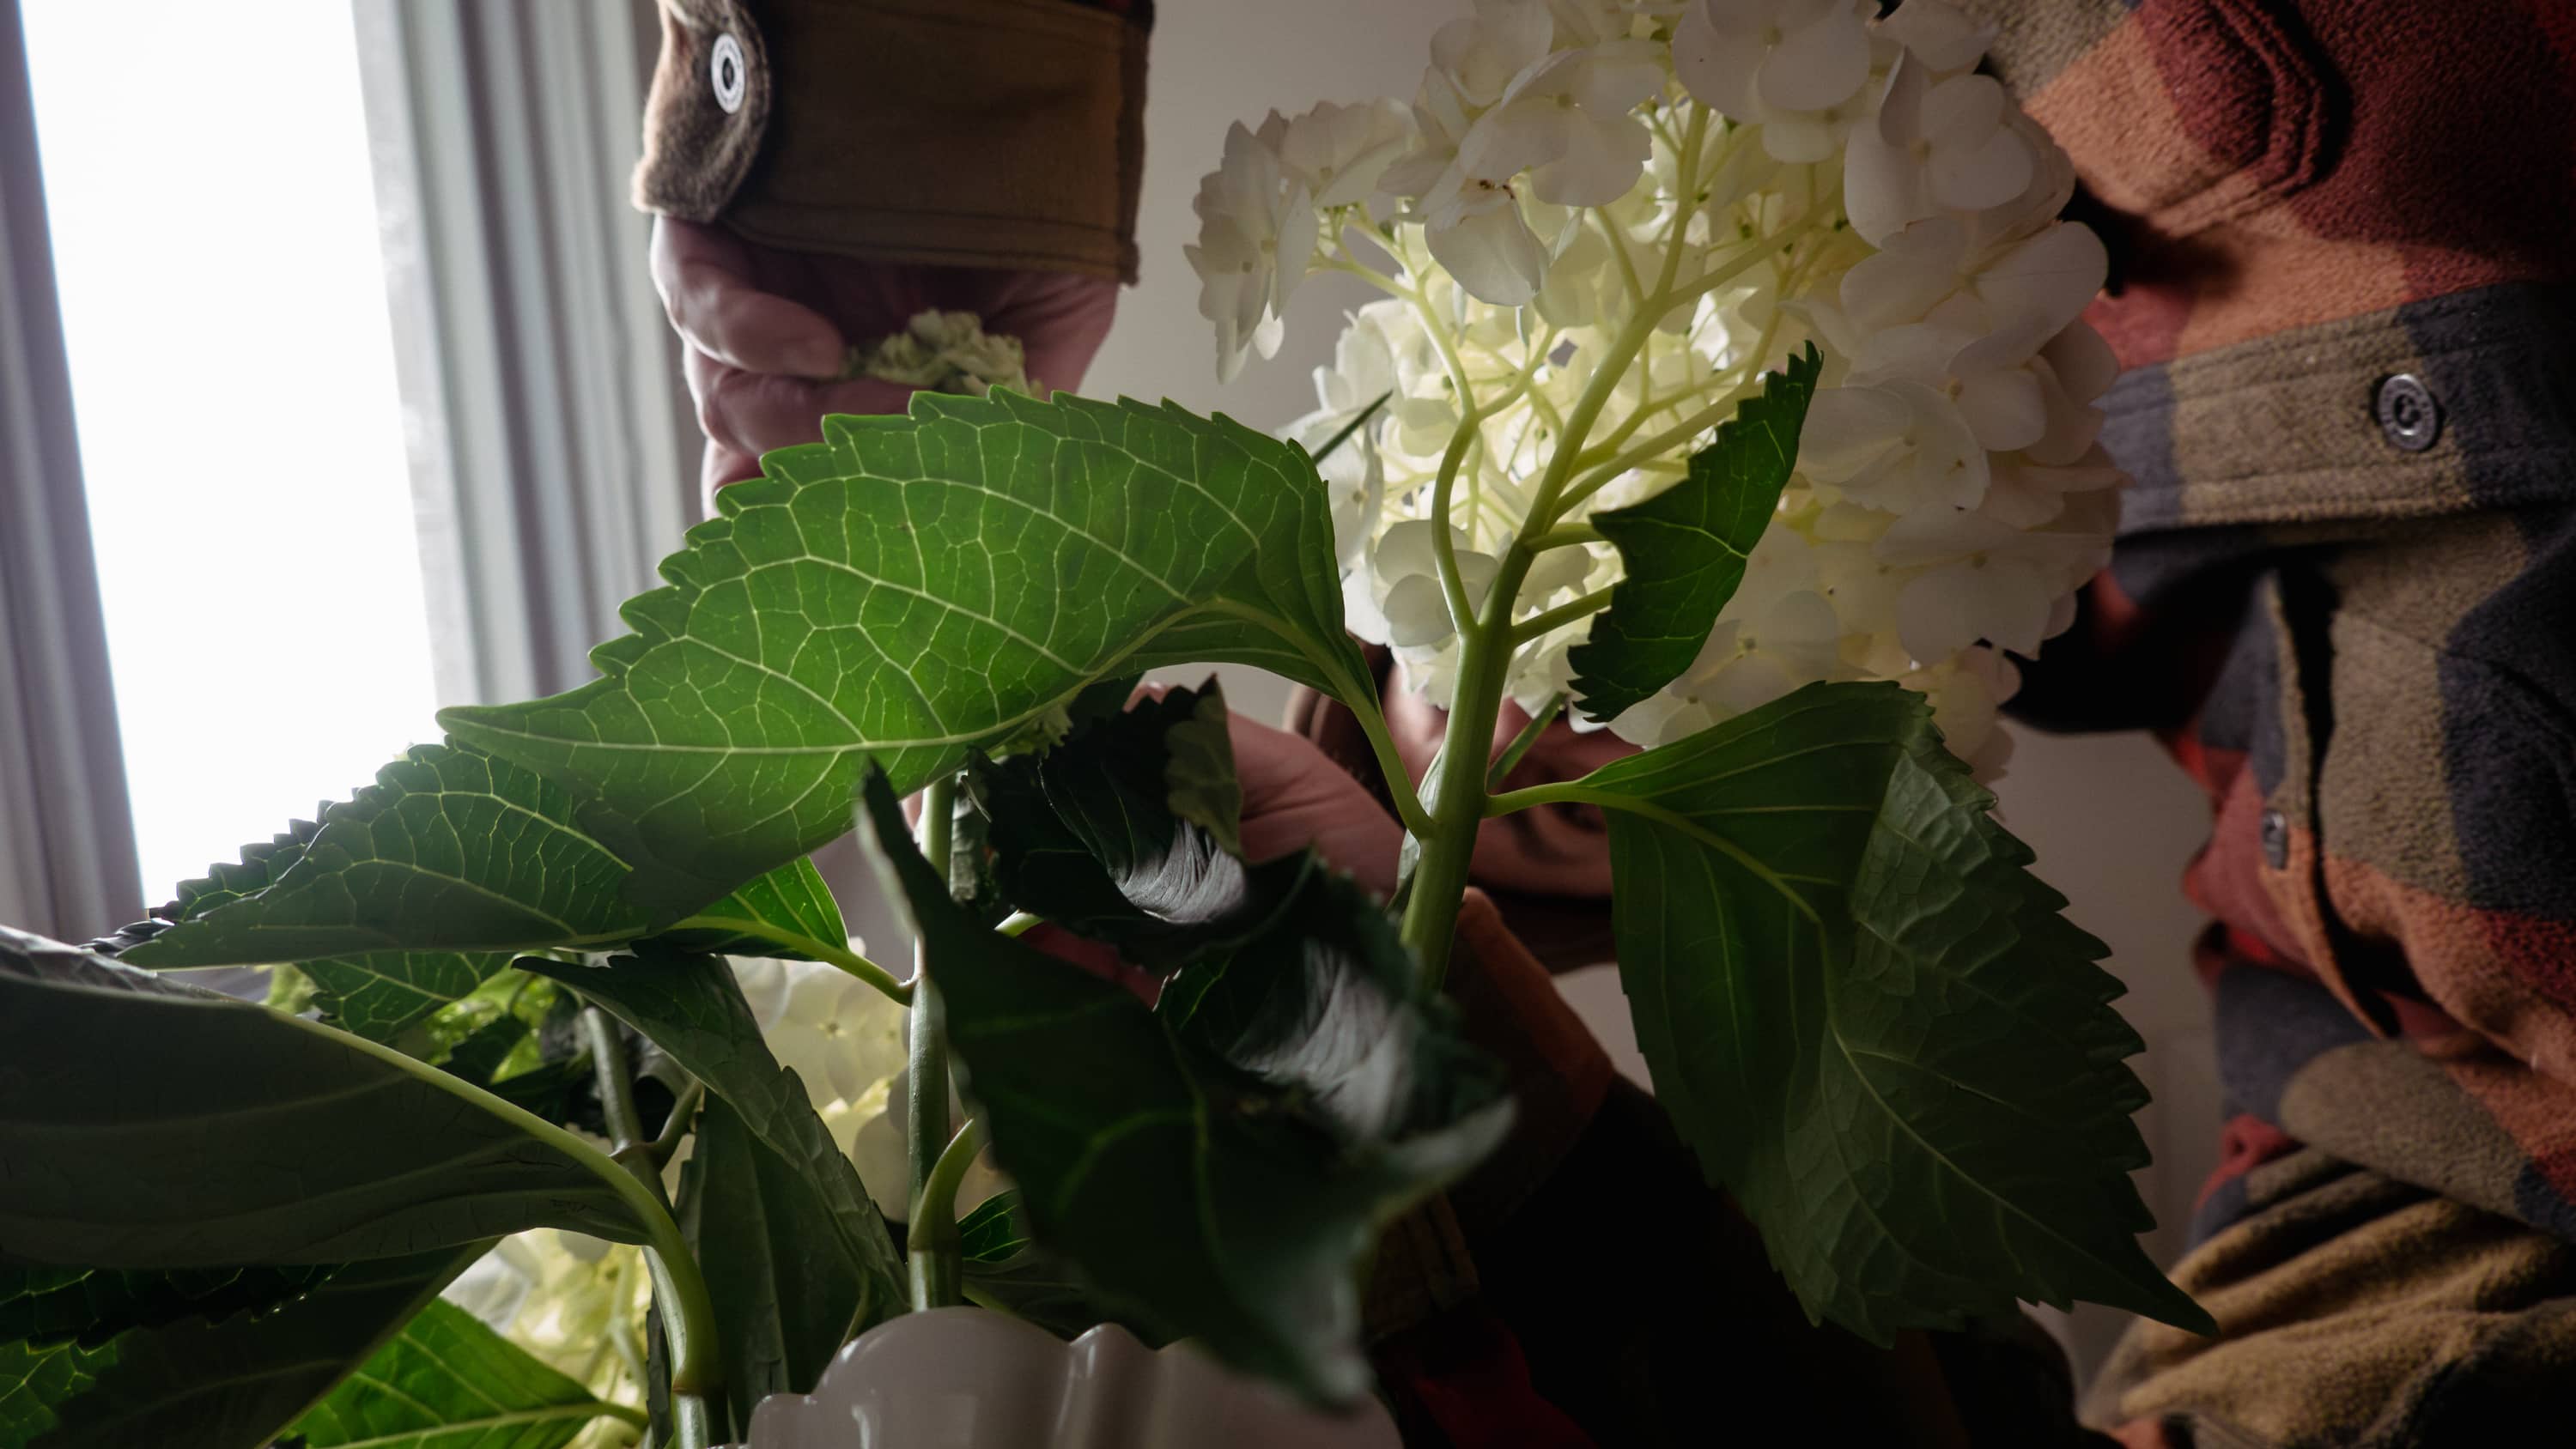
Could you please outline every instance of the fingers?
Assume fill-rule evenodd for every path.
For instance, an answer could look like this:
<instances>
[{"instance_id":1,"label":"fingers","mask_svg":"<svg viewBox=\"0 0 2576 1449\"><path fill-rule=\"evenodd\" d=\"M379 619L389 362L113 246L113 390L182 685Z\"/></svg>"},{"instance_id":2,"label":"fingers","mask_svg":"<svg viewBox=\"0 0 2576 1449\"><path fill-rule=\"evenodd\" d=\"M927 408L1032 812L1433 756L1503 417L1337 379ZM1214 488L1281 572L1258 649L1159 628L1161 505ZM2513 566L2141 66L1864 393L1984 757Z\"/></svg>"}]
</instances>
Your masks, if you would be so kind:
<instances>
[{"instance_id":1,"label":"fingers","mask_svg":"<svg viewBox=\"0 0 2576 1449\"><path fill-rule=\"evenodd\" d=\"M912 388L870 379L831 383L736 368L693 348L684 357L685 372L703 433L734 454L755 458L774 449L821 439L821 419L828 414L900 413L907 407Z\"/></svg>"},{"instance_id":2,"label":"fingers","mask_svg":"<svg viewBox=\"0 0 2576 1449\"><path fill-rule=\"evenodd\" d=\"M702 456L701 485L705 517L715 516L715 492L724 486L759 476L760 466L757 459L736 452L710 439Z\"/></svg>"},{"instance_id":3,"label":"fingers","mask_svg":"<svg viewBox=\"0 0 2576 1449\"><path fill-rule=\"evenodd\" d=\"M1229 713L1229 737L1242 799L1241 838L1246 858L1261 863L1312 846L1335 868L1345 871L1380 896L1392 895L1402 829L1364 786L1303 736L1266 725L1238 713ZM1141 700L1162 698L1170 685L1141 682L1129 699L1129 709Z\"/></svg>"},{"instance_id":4,"label":"fingers","mask_svg":"<svg viewBox=\"0 0 2576 1449\"><path fill-rule=\"evenodd\" d=\"M1242 840L1247 858L1262 862L1311 845L1325 860L1383 898L1393 893L1403 831L1365 786L1334 763L1309 739L1235 714L1230 717L1229 732L1243 795Z\"/></svg>"},{"instance_id":5,"label":"fingers","mask_svg":"<svg viewBox=\"0 0 2576 1449\"><path fill-rule=\"evenodd\" d=\"M737 239L717 229L665 217L656 220L650 252L651 272L673 327L693 349L724 365L750 372L826 379L840 371L847 345L835 326L819 312L759 286L750 250Z\"/></svg>"},{"instance_id":6,"label":"fingers","mask_svg":"<svg viewBox=\"0 0 2576 1449\"><path fill-rule=\"evenodd\" d=\"M1042 393L1047 389L1077 390L1115 318L1118 284L1111 278L1061 273L1026 275L1024 283L985 322L987 332L1018 337L1022 341L1027 374Z\"/></svg>"}]
</instances>

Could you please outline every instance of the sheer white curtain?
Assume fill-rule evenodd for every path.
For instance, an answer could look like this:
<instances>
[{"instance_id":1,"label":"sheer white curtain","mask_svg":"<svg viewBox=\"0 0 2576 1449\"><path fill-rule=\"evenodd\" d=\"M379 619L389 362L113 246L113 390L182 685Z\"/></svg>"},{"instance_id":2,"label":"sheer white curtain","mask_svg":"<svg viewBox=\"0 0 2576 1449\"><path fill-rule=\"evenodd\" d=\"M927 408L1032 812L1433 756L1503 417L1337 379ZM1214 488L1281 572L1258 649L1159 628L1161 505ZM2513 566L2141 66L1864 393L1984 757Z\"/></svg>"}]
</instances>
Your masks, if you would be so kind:
<instances>
[{"instance_id":1,"label":"sheer white curtain","mask_svg":"<svg viewBox=\"0 0 2576 1449\"><path fill-rule=\"evenodd\" d=\"M588 680L587 650L622 632L615 606L660 582L652 570L694 516L698 436L644 256L649 223L626 199L658 27L650 0L532 5L500 0L354 0L386 252L442 703L497 701L560 691Z\"/></svg>"},{"instance_id":2,"label":"sheer white curtain","mask_svg":"<svg viewBox=\"0 0 2576 1449\"><path fill-rule=\"evenodd\" d=\"M626 201L642 99L659 32L650 0L533 6L506 0L353 0L385 269L440 703L522 698L568 688L590 677L587 650L622 631L615 606L658 583L653 568L694 516L697 434L644 259L648 223ZM134 919L145 907L72 407L19 0L0 0L0 471L0 920L76 941ZM277 819L243 822L244 839L281 824L299 802L279 801Z\"/></svg>"},{"instance_id":3,"label":"sheer white curtain","mask_svg":"<svg viewBox=\"0 0 2576 1449\"><path fill-rule=\"evenodd\" d=\"M31 92L16 0L0 0L0 921L79 941L136 918L142 900L69 387L36 147Z\"/></svg>"}]
</instances>

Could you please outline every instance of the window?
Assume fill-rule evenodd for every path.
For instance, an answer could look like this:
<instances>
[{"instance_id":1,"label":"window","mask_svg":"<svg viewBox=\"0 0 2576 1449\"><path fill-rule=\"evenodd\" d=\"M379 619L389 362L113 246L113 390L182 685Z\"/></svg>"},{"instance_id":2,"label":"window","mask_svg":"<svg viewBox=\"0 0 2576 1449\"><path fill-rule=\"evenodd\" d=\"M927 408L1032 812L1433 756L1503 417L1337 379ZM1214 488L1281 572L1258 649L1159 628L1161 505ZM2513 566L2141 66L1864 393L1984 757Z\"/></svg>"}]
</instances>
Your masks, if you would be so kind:
<instances>
[{"instance_id":1,"label":"window","mask_svg":"<svg viewBox=\"0 0 2576 1449\"><path fill-rule=\"evenodd\" d=\"M349 0L273 0L252 14L191 0L21 0L60 300L145 896L162 901L173 883L237 854L248 821L282 828L281 806L341 798L432 724L432 661L355 36Z\"/></svg>"}]
</instances>

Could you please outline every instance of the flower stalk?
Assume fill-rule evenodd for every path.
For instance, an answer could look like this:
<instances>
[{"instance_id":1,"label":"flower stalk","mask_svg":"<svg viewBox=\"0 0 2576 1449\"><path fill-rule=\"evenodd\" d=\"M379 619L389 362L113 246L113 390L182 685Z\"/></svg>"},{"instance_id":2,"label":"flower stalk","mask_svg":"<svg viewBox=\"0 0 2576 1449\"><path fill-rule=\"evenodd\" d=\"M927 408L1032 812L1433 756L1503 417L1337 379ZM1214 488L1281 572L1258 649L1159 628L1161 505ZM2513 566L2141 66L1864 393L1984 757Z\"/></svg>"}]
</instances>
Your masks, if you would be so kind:
<instances>
[{"instance_id":1,"label":"flower stalk","mask_svg":"<svg viewBox=\"0 0 2576 1449\"><path fill-rule=\"evenodd\" d=\"M919 1203L930 1188L946 1149L953 1147L949 1123L950 1075L947 1054L944 1003L929 973L926 946L917 946L909 1035L906 1132L910 1198ZM940 881L949 880L957 780L949 775L931 783L922 793L918 843L927 862ZM935 1240L910 1255L909 1269L916 1309L957 1303L959 1274L954 1241L943 1244ZM916 1216L914 1231L924 1226Z\"/></svg>"}]
</instances>

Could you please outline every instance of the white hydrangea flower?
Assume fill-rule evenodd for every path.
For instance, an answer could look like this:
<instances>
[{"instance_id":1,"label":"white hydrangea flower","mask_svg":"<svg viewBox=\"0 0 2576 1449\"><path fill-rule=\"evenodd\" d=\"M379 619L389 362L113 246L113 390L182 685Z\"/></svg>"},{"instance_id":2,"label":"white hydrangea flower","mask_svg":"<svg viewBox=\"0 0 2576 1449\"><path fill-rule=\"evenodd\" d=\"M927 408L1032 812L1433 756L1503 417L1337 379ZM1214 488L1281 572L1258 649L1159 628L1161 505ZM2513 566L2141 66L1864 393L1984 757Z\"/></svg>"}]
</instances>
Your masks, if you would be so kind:
<instances>
[{"instance_id":1,"label":"white hydrangea flower","mask_svg":"<svg viewBox=\"0 0 2576 1449\"><path fill-rule=\"evenodd\" d=\"M2011 104L1996 79L1968 73L1935 82L1928 66L1910 59L1901 61L1889 77L1886 94L1872 123L1855 129L1848 140L1844 202L1854 230L1875 245L1912 222L1946 212L1974 212L2003 205L2021 194L2034 177L2038 158L2023 132L2005 122Z\"/></svg>"},{"instance_id":2,"label":"white hydrangea flower","mask_svg":"<svg viewBox=\"0 0 2576 1449\"><path fill-rule=\"evenodd\" d=\"M1327 210L1364 203L1375 193L1384 172L1403 152L1412 138L1411 116L1401 104L1385 99L1353 105L1323 103L1294 118L1284 118L1274 111L1257 134L1278 158L1283 173L1306 190L1314 206Z\"/></svg>"},{"instance_id":3,"label":"white hydrangea flower","mask_svg":"<svg viewBox=\"0 0 2576 1449\"><path fill-rule=\"evenodd\" d=\"M1871 71L1872 41L1856 0L1693 0L1676 24L1672 41L1672 63L1682 83L1694 97L1730 119L1762 127L1763 147L1778 160L1802 164L1826 160L1862 114L1859 103Z\"/></svg>"},{"instance_id":4,"label":"white hydrangea flower","mask_svg":"<svg viewBox=\"0 0 2576 1449\"><path fill-rule=\"evenodd\" d=\"M646 1322L652 1289L642 1250L556 1229L533 1229L506 1238L472 1264L441 1292L444 1297L552 1368L576 1380L601 1399L640 1409L648 1376ZM570 1449L599 1449L633 1442L634 1431L618 1420L599 1420L574 1439Z\"/></svg>"},{"instance_id":5,"label":"white hydrangea flower","mask_svg":"<svg viewBox=\"0 0 2576 1449\"><path fill-rule=\"evenodd\" d=\"M1202 223L1198 242L1183 249L1201 279L1200 312L1216 325L1220 378L1229 379L1239 370L1249 349L1273 357L1279 344L1286 299L1305 274L1317 242L1319 224L1308 188L1285 174L1276 151L1238 122L1227 135L1221 168L1205 177L1193 206Z\"/></svg>"},{"instance_id":6,"label":"white hydrangea flower","mask_svg":"<svg viewBox=\"0 0 2576 1449\"><path fill-rule=\"evenodd\" d=\"M1271 169L1235 135L1202 205L1252 244L1202 251L1254 280L1209 288L1227 356L1270 344L1287 272L1262 268L1259 237L1287 237L1301 260L1374 279L1389 296L1353 313L1294 438L1317 447L1381 396L1385 405L1324 465L1352 632L1393 648L1409 687L1446 704L1462 647L1432 545L1446 533L1467 604L1516 624L1507 695L1533 711L1576 685L1571 659L1622 567L1588 521L1665 489L1762 378L1812 343L1824 363L1788 485L1732 599L1682 677L1614 721L1575 720L1645 744L1677 739L1818 680L1893 679L1926 692L1954 747L1983 774L1999 768L2008 743L1993 714L2015 685L2009 655L2032 655L2074 618L2074 593L2106 559L2122 478L2098 445L2116 359L2081 318L2106 270L2099 239L2058 217L2074 186L2066 154L1976 66L1994 31L1947 0L1909 0L1883 21L1866 0L1480 0L1440 31L1410 108L1325 106L1252 135ZM1505 569L1524 570L1508 611L1487 606ZM1298 193L1316 222L1310 241L1279 204ZM1353 210L1371 185L1402 205L1374 216Z\"/></svg>"}]
</instances>

